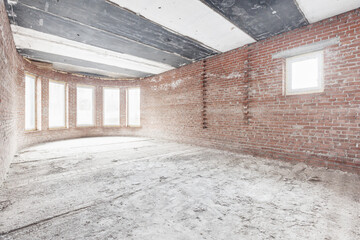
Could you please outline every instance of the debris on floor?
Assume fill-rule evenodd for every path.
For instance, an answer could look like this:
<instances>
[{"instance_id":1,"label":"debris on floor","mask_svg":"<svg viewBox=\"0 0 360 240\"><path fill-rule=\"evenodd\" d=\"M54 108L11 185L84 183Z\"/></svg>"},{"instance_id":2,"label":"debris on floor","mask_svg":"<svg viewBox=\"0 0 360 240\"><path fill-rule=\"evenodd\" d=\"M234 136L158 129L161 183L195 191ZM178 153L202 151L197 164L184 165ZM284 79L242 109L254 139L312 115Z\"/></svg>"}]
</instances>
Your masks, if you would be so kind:
<instances>
[{"instance_id":1,"label":"debris on floor","mask_svg":"<svg viewBox=\"0 0 360 240\"><path fill-rule=\"evenodd\" d=\"M7 180L0 189L0 239L177 239L287 239L336 239L349 240L360 239L360 176L339 171L309 167L303 163L293 164L211 149L146 138L122 137L103 137L78 139L42 144L22 151L11 166Z\"/></svg>"}]
</instances>

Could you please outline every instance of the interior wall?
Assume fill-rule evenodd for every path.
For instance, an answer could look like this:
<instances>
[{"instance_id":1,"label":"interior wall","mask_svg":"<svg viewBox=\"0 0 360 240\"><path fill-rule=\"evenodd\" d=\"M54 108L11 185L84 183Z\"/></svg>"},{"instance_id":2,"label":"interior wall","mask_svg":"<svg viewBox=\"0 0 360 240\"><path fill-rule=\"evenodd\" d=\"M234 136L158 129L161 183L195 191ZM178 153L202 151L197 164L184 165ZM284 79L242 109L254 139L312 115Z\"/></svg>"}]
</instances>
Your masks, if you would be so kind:
<instances>
[{"instance_id":1,"label":"interior wall","mask_svg":"<svg viewBox=\"0 0 360 240\"><path fill-rule=\"evenodd\" d=\"M96 78L78 76L66 73L57 72L46 69L39 68L35 65L24 60L24 70L20 74L18 88L18 110L19 114L18 121L18 148L20 149L32 145L43 142L53 141L73 138L93 136L128 135L134 135L140 128L126 127L126 89L130 87L135 87L139 86L139 80L103 80ZM49 80L53 80L57 81L66 82L68 87L68 127L61 129L49 129L48 109L49 103ZM34 131L24 131L25 127L25 118L24 113L25 105L25 74L28 73L34 75L41 81L41 129ZM76 106L77 108L76 88L78 84L91 86L95 86L95 125L90 127L82 127L76 126ZM103 87L115 87L120 89L120 127L103 127Z\"/></svg>"},{"instance_id":2,"label":"interior wall","mask_svg":"<svg viewBox=\"0 0 360 240\"><path fill-rule=\"evenodd\" d=\"M17 111L16 107L17 101L16 82L18 78L19 72L21 72L21 65L17 64L21 60L16 51L12 37L11 30L8 21L7 14L5 10L3 0L1 0L0 3L0 184L4 178L14 154L15 154L17 147L16 133L17 127Z\"/></svg>"},{"instance_id":3,"label":"interior wall","mask_svg":"<svg viewBox=\"0 0 360 240\"><path fill-rule=\"evenodd\" d=\"M304 161L310 163L359 173L360 165L360 68L360 11L357 10L238 49L156 76L142 80L124 81L109 81L77 76L39 68L21 58L16 52L3 2L0 1L0 72L1 76L0 89L0 182L3 180L15 153L18 149L38 143L77 137L113 135L138 135L163 138L188 143L242 152L265 157L293 161ZM292 96L283 96L282 89L284 63L282 59L272 59L272 54L285 50L338 36L341 43L325 48L325 91L321 93ZM69 128L54 130L48 128L48 83L49 79L67 82L69 87ZM41 102L42 108L41 131L24 132L24 83L25 71L41 78L42 93ZM76 84L92 85L96 87L96 125L92 127L76 127ZM115 86L121 88L121 128L102 127L102 87ZM141 85L141 128L126 128L126 88Z\"/></svg>"},{"instance_id":4,"label":"interior wall","mask_svg":"<svg viewBox=\"0 0 360 240\"><path fill-rule=\"evenodd\" d=\"M92 136L129 135L134 135L142 128L126 127L126 89L129 87L135 87L139 86L139 80L103 80L96 78L77 76L70 74L52 71L51 69L39 68L35 65L25 60L17 53L12 36L8 18L5 9L3 0L0 0L0 110L0 185L4 179L12 160L17 151L25 147L44 142L73 138ZM69 121L68 128L52 130L48 125L48 103L49 99L48 86L50 79L65 82L68 84L69 95L68 100ZM38 77L41 84L41 129L36 131L25 132L25 73L29 73ZM76 88L77 84L90 85L95 87L95 106L96 110L95 125L92 127L76 127ZM103 114L102 110L103 100L103 87L115 87L120 88L120 127L103 127Z\"/></svg>"},{"instance_id":5,"label":"interior wall","mask_svg":"<svg viewBox=\"0 0 360 240\"><path fill-rule=\"evenodd\" d=\"M264 157L293 161L303 161L311 164L360 173L360 13L359 9L350 12L231 51L208 59L204 62L199 62L153 77L147 78L141 82L142 90L142 134L154 137L160 137L188 143L197 144L247 153ZM335 37L339 37L340 43L324 48L324 74L325 90L321 93L286 96L282 93L285 67L283 59L273 59L272 54Z\"/></svg>"}]
</instances>

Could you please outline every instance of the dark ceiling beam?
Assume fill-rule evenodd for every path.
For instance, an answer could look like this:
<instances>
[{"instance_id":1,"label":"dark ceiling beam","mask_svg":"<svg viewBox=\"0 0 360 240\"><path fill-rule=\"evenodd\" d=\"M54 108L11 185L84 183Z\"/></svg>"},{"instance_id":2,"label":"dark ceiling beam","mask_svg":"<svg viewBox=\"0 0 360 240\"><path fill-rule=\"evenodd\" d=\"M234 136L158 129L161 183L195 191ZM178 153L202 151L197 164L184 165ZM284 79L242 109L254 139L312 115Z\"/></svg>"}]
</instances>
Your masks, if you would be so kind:
<instances>
[{"instance_id":1,"label":"dark ceiling beam","mask_svg":"<svg viewBox=\"0 0 360 240\"><path fill-rule=\"evenodd\" d=\"M309 24L304 15L294 0L243 0L239 1L233 0L201 0L215 11L223 16L235 25L255 39L260 40L297 28L304 26Z\"/></svg>"},{"instance_id":2,"label":"dark ceiling beam","mask_svg":"<svg viewBox=\"0 0 360 240\"><path fill-rule=\"evenodd\" d=\"M157 24L134 13L109 3L103 0L69 0L53 1L49 0L45 1L41 0L21 0L18 4L28 6L60 17L78 22L86 26L90 26L97 29L123 37L155 48L166 52L173 53L192 60L197 60L218 53L213 50L194 40L174 32L172 32Z\"/></svg>"},{"instance_id":3,"label":"dark ceiling beam","mask_svg":"<svg viewBox=\"0 0 360 240\"><path fill-rule=\"evenodd\" d=\"M9 17L11 23L22 27L32 29L41 32L61 37L78 42L94 46L116 52L130 55L166 64L174 67L178 67L192 62L192 61L179 55L166 52L131 40L84 25L77 22L65 19L43 11L32 8L19 3L13 6L7 5L9 12L13 7L16 17Z\"/></svg>"}]
</instances>

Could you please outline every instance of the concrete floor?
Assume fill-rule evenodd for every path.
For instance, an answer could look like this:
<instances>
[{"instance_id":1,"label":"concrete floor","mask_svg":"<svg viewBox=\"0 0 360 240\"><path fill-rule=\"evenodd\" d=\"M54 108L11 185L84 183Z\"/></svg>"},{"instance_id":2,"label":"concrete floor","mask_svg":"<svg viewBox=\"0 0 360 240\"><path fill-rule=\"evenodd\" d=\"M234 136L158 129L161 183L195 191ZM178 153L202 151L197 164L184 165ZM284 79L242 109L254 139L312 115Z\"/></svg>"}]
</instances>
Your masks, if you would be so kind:
<instances>
[{"instance_id":1,"label":"concrete floor","mask_svg":"<svg viewBox=\"0 0 360 240\"><path fill-rule=\"evenodd\" d=\"M283 162L258 158L221 151L144 138L120 137L105 137L103 138L88 138L49 143L26 149L19 153L11 167L7 180L0 189L0 239L141 239L187 239L328 239L360 239L360 176L324 169L313 169L302 164L293 165Z\"/></svg>"}]
</instances>

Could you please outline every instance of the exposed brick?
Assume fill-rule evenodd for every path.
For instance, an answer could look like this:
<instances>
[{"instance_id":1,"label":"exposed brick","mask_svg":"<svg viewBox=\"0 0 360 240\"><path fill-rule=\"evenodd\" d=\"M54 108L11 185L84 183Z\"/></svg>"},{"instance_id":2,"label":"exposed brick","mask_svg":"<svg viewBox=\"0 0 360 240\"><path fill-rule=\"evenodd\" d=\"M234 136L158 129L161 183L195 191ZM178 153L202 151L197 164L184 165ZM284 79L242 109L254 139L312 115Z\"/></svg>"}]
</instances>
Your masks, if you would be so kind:
<instances>
[{"instance_id":1,"label":"exposed brick","mask_svg":"<svg viewBox=\"0 0 360 240\"><path fill-rule=\"evenodd\" d=\"M9 23L3 1L0 1L0 110L0 184L4 179L14 155L16 151L23 148L38 143L73 138L90 136L133 135L141 128L130 128L126 127L126 88L139 86L139 80L104 80L88 77L81 77L70 74L57 72L46 69L40 69L22 58L16 51ZM61 81L68 83L69 91L69 128L60 130L49 130L48 121L48 85L50 79ZM39 78L41 82L41 131L25 132L24 129L25 122L24 118L25 102L25 72L31 73ZM76 84L93 85L96 89L96 119L94 127L76 127ZM103 102L102 87L116 87L120 88L121 100L120 113L121 127L102 127L102 106Z\"/></svg>"},{"instance_id":2,"label":"exposed brick","mask_svg":"<svg viewBox=\"0 0 360 240\"><path fill-rule=\"evenodd\" d=\"M356 10L237 49L207 59L205 67L201 61L152 77L141 80L118 80L110 81L79 76L42 69L26 61L16 52L4 6L0 3L0 73L2 78L0 82L0 182L4 177L15 152L20 149L37 143L77 137L113 135L139 135L169 139L182 142L241 152L253 155L294 162L299 161L311 164L360 173L360 90L360 55L359 51L360 41L360 11ZM325 91L322 93L292 96L283 96L283 85L284 60L270 57L274 53L334 37L340 37L340 45L325 48ZM50 79L67 82L69 89L69 128L61 130L48 130L48 83ZM42 108L41 131L24 132L24 75L26 71L41 78L41 102ZM96 92L96 123L94 127L76 127L76 87L77 83L95 86ZM102 127L102 88L106 86L120 87L121 97L121 127ZM141 85L141 128L126 128L126 88Z\"/></svg>"},{"instance_id":3,"label":"exposed brick","mask_svg":"<svg viewBox=\"0 0 360 240\"><path fill-rule=\"evenodd\" d=\"M139 86L139 80L105 80L88 77L81 77L70 74L46 70L48 69L40 69L34 65L24 60L22 62L25 71L21 72L18 81L19 81L17 93L18 105L18 112L20 115L18 118L18 149L38 143L72 138L92 136L130 135L133 135L140 128L130 128L126 127L126 88ZM42 85L41 100L42 104L42 126L41 131L24 132L24 106L25 102L24 98L25 92L24 84L25 72L30 73L40 78ZM69 128L55 130L49 129L48 122L48 101L49 97L48 90L49 79L68 83L69 94L68 98L69 110L68 119L69 117ZM76 127L76 88L77 84L90 85L95 87L95 125L92 127ZM120 119L121 123L120 127L103 127L103 113L102 109L103 103L103 87L116 87L120 89L121 104L120 105Z\"/></svg>"},{"instance_id":4,"label":"exposed brick","mask_svg":"<svg viewBox=\"0 0 360 240\"><path fill-rule=\"evenodd\" d=\"M17 129L17 111L16 107L17 99L17 88L16 81L21 70L18 65L20 59L15 49L11 31L8 22L7 14L5 10L3 0L0 3L0 78L0 151L0 185L4 178L14 154L15 154L17 147L17 141L16 137Z\"/></svg>"},{"instance_id":5,"label":"exposed brick","mask_svg":"<svg viewBox=\"0 0 360 240\"><path fill-rule=\"evenodd\" d=\"M357 58L360 42L358 27L360 23L360 9L353 11L292 31L207 59L206 66L206 77L207 129L202 129L202 84L201 77L202 67L201 63L196 63L153 77L142 80L142 135L165 138L183 142L248 153L253 155L289 161L302 161L311 164L360 173L359 149L355 147L360 141L360 106L359 101L360 91L358 87L360 83L360 62ZM284 96L282 92L284 60L272 59L271 54L333 37L340 37L340 44L325 49L325 91L321 93L291 96ZM163 86L171 86L177 83L175 87L164 88Z\"/></svg>"}]
</instances>

